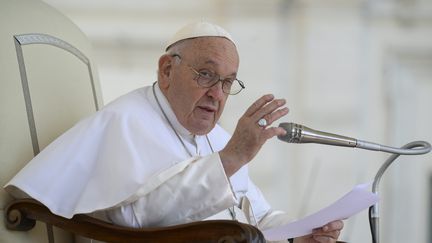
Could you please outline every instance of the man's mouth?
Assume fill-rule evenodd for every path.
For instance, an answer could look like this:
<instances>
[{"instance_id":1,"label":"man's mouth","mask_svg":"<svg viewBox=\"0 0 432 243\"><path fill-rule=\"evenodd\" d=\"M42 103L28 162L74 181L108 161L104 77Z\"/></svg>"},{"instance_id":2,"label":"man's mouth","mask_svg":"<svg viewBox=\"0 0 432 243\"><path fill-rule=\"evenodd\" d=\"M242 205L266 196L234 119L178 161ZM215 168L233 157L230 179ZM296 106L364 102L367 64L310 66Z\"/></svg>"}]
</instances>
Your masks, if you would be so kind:
<instances>
[{"instance_id":1,"label":"man's mouth","mask_svg":"<svg viewBox=\"0 0 432 243\"><path fill-rule=\"evenodd\" d=\"M205 111L210 112L215 112L218 110L214 107L208 106L198 106L199 108Z\"/></svg>"}]
</instances>

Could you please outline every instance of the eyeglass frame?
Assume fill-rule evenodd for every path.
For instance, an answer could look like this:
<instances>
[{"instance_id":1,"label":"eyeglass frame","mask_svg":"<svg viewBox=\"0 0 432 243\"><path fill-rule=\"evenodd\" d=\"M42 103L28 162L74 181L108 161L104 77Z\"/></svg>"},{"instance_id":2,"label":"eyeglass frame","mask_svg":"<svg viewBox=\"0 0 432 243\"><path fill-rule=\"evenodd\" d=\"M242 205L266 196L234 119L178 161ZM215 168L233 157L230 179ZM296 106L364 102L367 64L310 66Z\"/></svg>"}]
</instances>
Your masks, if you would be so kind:
<instances>
[{"instance_id":1,"label":"eyeglass frame","mask_svg":"<svg viewBox=\"0 0 432 243\"><path fill-rule=\"evenodd\" d=\"M196 75L195 79L197 83L200 87L209 88L215 86L218 82L222 82L222 91L226 94L231 95L235 95L241 92L245 87L244 82L236 78L232 80L224 79L222 79L220 75L217 73L210 70L215 76L213 77L214 81L213 81L209 83L213 83L209 86L202 85L199 81L200 78L205 78L200 72L188 64L186 62L186 64ZM240 88L237 92L233 93L228 92L224 91L225 83L230 81L231 81L233 84L236 80L240 86ZM173 57L177 57L182 61L183 61L182 57L178 54L172 54L171 56ZM231 91L231 87L230 90L228 91Z\"/></svg>"}]
</instances>

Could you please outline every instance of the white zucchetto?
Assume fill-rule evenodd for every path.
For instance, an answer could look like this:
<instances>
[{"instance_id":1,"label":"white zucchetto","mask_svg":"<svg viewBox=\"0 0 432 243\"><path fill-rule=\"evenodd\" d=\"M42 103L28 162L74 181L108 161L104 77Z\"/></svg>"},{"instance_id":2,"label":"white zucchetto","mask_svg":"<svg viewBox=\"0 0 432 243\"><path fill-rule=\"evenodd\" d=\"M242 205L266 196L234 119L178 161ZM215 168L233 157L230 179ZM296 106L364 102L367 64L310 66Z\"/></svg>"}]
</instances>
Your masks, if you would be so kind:
<instances>
[{"instance_id":1,"label":"white zucchetto","mask_svg":"<svg viewBox=\"0 0 432 243\"><path fill-rule=\"evenodd\" d=\"M183 40L188 39L200 37L223 37L233 42L235 46L236 44L232 37L226 30L219 26L211 23L205 22L198 22L189 24L180 29L168 42L166 46L166 51L171 46L176 43Z\"/></svg>"}]
</instances>

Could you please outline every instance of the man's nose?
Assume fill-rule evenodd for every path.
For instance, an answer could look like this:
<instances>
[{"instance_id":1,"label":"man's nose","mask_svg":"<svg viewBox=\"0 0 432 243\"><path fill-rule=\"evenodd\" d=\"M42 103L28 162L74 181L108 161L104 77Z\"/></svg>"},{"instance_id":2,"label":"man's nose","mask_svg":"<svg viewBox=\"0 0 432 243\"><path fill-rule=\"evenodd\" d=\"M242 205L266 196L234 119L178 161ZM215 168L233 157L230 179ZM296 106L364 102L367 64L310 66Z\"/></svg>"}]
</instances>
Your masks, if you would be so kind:
<instances>
[{"instance_id":1,"label":"man's nose","mask_svg":"<svg viewBox=\"0 0 432 243\"><path fill-rule=\"evenodd\" d=\"M223 91L223 81L219 80L216 84L209 88L208 92L207 92L209 96L210 96L217 100L222 100L224 98L225 94Z\"/></svg>"}]
</instances>

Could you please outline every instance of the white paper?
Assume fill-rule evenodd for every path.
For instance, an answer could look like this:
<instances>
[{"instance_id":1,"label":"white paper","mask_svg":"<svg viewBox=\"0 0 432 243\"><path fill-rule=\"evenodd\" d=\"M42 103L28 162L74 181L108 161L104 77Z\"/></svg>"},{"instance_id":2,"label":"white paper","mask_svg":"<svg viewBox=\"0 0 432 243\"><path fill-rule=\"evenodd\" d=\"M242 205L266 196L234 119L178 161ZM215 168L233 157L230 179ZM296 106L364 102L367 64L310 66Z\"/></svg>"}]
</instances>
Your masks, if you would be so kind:
<instances>
[{"instance_id":1,"label":"white paper","mask_svg":"<svg viewBox=\"0 0 432 243\"><path fill-rule=\"evenodd\" d=\"M276 227L263 231L263 233L266 239L272 241L284 240L310 234L313 229L321 227L330 222L337 220L346 219L355 214L377 203L379 199L377 195L369 191L368 192L369 183L365 184L361 184L354 187L351 191L329 206L315 213L304 218L285 225Z\"/></svg>"}]
</instances>

